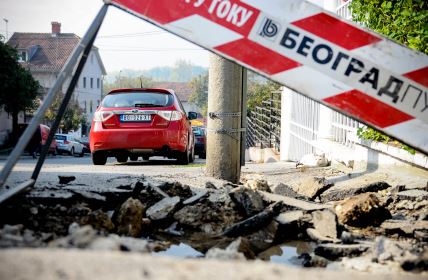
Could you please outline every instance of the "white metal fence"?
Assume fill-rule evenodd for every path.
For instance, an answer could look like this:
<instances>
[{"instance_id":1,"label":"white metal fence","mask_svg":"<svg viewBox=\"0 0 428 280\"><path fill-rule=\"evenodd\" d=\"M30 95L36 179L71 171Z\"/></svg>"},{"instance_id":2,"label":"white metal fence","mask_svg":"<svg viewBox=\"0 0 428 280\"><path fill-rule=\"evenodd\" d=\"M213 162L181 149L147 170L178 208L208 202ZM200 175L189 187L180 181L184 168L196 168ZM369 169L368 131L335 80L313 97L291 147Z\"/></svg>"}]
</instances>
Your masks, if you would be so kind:
<instances>
[{"instance_id":1,"label":"white metal fence","mask_svg":"<svg viewBox=\"0 0 428 280\"><path fill-rule=\"evenodd\" d=\"M346 2L339 0L338 1L336 11L337 14L342 17L346 19L351 20L352 17L351 14L349 7L349 6L352 1L348 1Z\"/></svg>"},{"instance_id":2,"label":"white metal fence","mask_svg":"<svg viewBox=\"0 0 428 280\"><path fill-rule=\"evenodd\" d=\"M290 148L288 152L288 158L291 160L296 161L300 160L303 155L314 152L313 141L318 138L318 132L320 116L320 104L302 95L293 92L291 98L288 100L291 100L291 114L289 130L290 138Z\"/></svg>"},{"instance_id":3,"label":"white metal fence","mask_svg":"<svg viewBox=\"0 0 428 280\"><path fill-rule=\"evenodd\" d=\"M332 125L332 137L334 141L346 146L351 147L354 145L356 137L357 130L360 125L360 123L344 115L337 112L332 112L331 127Z\"/></svg>"}]
</instances>

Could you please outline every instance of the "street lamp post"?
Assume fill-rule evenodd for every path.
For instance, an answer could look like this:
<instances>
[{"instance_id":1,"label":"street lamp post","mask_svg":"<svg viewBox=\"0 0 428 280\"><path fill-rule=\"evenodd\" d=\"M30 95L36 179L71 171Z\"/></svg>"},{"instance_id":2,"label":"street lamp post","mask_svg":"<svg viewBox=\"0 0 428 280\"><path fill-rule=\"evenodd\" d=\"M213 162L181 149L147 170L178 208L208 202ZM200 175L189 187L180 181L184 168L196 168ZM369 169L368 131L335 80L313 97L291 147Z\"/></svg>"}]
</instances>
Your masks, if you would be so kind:
<instances>
[{"instance_id":1,"label":"street lamp post","mask_svg":"<svg viewBox=\"0 0 428 280\"><path fill-rule=\"evenodd\" d=\"M120 70L119 73L119 88L123 87L122 86L122 77L121 76L122 70Z\"/></svg>"},{"instance_id":2,"label":"street lamp post","mask_svg":"<svg viewBox=\"0 0 428 280\"><path fill-rule=\"evenodd\" d=\"M4 18L2 19L5 21L6 31L6 43L8 40L8 19Z\"/></svg>"}]
</instances>

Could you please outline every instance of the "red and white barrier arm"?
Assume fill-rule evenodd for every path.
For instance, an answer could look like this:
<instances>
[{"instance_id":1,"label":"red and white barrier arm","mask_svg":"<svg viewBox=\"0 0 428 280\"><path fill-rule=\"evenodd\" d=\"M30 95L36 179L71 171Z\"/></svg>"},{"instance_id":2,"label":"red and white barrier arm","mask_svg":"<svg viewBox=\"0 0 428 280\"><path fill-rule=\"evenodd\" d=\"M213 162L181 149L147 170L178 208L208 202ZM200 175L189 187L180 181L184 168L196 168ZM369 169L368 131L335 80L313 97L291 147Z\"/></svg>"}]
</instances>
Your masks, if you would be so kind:
<instances>
[{"instance_id":1,"label":"red and white barrier arm","mask_svg":"<svg viewBox=\"0 0 428 280\"><path fill-rule=\"evenodd\" d=\"M349 22L306 1L297 0L111 0L112 4L155 24L179 36L257 72L339 111L377 128L428 154L428 56L405 47L371 31L366 30L353 23Z\"/></svg>"}]
</instances>

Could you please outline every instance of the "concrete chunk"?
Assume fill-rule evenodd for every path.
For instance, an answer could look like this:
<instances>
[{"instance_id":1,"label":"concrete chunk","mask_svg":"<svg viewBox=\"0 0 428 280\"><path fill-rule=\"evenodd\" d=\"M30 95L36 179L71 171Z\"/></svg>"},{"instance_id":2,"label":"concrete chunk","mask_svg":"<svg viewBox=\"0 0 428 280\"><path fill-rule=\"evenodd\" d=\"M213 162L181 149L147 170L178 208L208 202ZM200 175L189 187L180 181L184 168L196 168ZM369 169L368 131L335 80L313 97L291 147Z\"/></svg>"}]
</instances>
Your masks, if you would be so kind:
<instances>
[{"instance_id":1,"label":"concrete chunk","mask_svg":"<svg viewBox=\"0 0 428 280\"><path fill-rule=\"evenodd\" d=\"M146 213L147 217L151 219L152 220L159 220L167 218L171 213L180 201L180 197L176 196L174 197L167 197L163 199L148 209L147 209Z\"/></svg>"},{"instance_id":2,"label":"concrete chunk","mask_svg":"<svg viewBox=\"0 0 428 280\"><path fill-rule=\"evenodd\" d=\"M314 226L315 230L321 234L322 236L336 240L338 236L337 227L337 222L336 215L332 212L329 210L324 210L322 211L314 211L312 214L312 222Z\"/></svg>"},{"instance_id":3,"label":"concrete chunk","mask_svg":"<svg viewBox=\"0 0 428 280\"><path fill-rule=\"evenodd\" d=\"M252 216L260 212L264 209L264 205L263 200L261 196L258 192L251 189L246 188L242 187L239 187L232 190L229 194L231 198L245 214L247 216Z\"/></svg>"},{"instance_id":4,"label":"concrete chunk","mask_svg":"<svg viewBox=\"0 0 428 280\"><path fill-rule=\"evenodd\" d=\"M412 200L410 201L420 200L418 201L427 200L428 198L428 192L424 190L416 189L410 189L412 190L408 190L402 191L397 193L398 198L404 200Z\"/></svg>"},{"instance_id":5,"label":"concrete chunk","mask_svg":"<svg viewBox=\"0 0 428 280\"><path fill-rule=\"evenodd\" d=\"M344 200L333 208L337 216L340 223L352 226L360 227L375 226L381 224L385 220L391 217L390 212L386 208L382 206L380 201L375 195L371 193L363 194Z\"/></svg>"},{"instance_id":6,"label":"concrete chunk","mask_svg":"<svg viewBox=\"0 0 428 280\"><path fill-rule=\"evenodd\" d=\"M269 202L276 202L280 201L284 205L296 208L297 209L309 211L328 209L332 207L331 205L323 204L316 203L297 199L274 194L265 192L260 192L261 196L262 194L263 199Z\"/></svg>"}]
</instances>

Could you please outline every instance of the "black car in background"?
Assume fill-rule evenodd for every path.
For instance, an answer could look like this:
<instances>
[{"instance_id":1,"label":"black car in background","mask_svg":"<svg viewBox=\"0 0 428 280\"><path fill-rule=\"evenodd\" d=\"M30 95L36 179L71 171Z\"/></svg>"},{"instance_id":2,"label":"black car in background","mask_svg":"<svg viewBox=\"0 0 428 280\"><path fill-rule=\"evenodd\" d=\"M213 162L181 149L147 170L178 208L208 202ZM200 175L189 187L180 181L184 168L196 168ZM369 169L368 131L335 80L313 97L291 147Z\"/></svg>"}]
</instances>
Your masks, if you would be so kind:
<instances>
[{"instance_id":1,"label":"black car in background","mask_svg":"<svg viewBox=\"0 0 428 280\"><path fill-rule=\"evenodd\" d=\"M195 138L195 155L198 155L199 158L204 159L206 158L206 139L205 128L203 127L198 126L194 126L192 127Z\"/></svg>"},{"instance_id":2,"label":"black car in background","mask_svg":"<svg viewBox=\"0 0 428 280\"><path fill-rule=\"evenodd\" d=\"M83 152L86 153L90 153L89 142L89 137L85 136L83 136L79 141L80 143L84 145Z\"/></svg>"}]
</instances>

